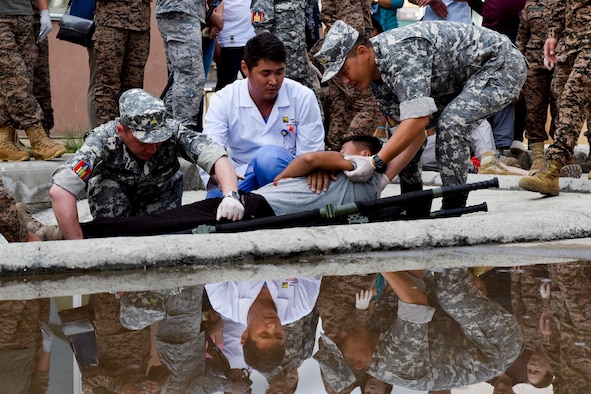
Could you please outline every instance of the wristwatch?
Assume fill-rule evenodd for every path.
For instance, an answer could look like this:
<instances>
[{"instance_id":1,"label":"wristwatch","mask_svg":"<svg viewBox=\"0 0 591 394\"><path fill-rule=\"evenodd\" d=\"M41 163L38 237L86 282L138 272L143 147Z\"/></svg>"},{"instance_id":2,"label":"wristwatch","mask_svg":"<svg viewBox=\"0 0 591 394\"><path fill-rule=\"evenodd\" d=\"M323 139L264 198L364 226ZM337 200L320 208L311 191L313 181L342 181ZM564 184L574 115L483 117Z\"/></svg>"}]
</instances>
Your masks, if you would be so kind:
<instances>
[{"instance_id":1,"label":"wristwatch","mask_svg":"<svg viewBox=\"0 0 591 394\"><path fill-rule=\"evenodd\" d=\"M238 193L235 191L230 191L223 195L224 198L229 197L233 198L239 201L240 201L240 197Z\"/></svg>"},{"instance_id":2,"label":"wristwatch","mask_svg":"<svg viewBox=\"0 0 591 394\"><path fill-rule=\"evenodd\" d=\"M387 167L387 166L377 154L376 154L372 156L372 160L374 165L375 171L377 173L383 173L386 171Z\"/></svg>"}]
</instances>

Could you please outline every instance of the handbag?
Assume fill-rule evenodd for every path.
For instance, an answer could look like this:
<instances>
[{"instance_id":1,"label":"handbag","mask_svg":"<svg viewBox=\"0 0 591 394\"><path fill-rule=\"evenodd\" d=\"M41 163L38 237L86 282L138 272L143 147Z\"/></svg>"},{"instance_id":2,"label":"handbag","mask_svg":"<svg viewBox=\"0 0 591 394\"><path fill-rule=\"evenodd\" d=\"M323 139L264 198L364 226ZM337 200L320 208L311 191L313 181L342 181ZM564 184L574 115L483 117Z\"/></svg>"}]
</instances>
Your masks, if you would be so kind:
<instances>
[{"instance_id":1,"label":"handbag","mask_svg":"<svg viewBox=\"0 0 591 394\"><path fill-rule=\"evenodd\" d=\"M95 29L95 20L83 18L72 14L70 12L71 1L70 1L66 10L62 16L59 23L59 29L56 38L87 47L91 46L91 42Z\"/></svg>"}]
</instances>

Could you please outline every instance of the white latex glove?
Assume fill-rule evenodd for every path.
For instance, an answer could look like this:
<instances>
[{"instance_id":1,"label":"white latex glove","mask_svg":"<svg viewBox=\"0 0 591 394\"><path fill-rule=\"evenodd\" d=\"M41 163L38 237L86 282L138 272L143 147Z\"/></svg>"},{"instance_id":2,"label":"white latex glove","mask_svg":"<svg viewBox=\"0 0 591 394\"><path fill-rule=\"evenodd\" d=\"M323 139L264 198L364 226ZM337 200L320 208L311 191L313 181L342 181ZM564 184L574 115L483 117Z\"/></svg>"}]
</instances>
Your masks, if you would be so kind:
<instances>
[{"instance_id":1,"label":"white latex glove","mask_svg":"<svg viewBox=\"0 0 591 394\"><path fill-rule=\"evenodd\" d=\"M42 333L42 351L46 353L52 352L51 351L53 337L53 333L51 329L48 325L48 324L44 322L40 322L41 329Z\"/></svg>"},{"instance_id":2,"label":"white latex glove","mask_svg":"<svg viewBox=\"0 0 591 394\"><path fill-rule=\"evenodd\" d=\"M389 177L384 174L382 174L380 175L381 187L382 192L388 184L389 185L391 181L390 181Z\"/></svg>"},{"instance_id":3,"label":"white latex glove","mask_svg":"<svg viewBox=\"0 0 591 394\"><path fill-rule=\"evenodd\" d=\"M218 221L223 218L234 221L240 220L243 218L245 209L240 201L232 197L224 197L217 210L216 219Z\"/></svg>"},{"instance_id":4,"label":"white latex glove","mask_svg":"<svg viewBox=\"0 0 591 394\"><path fill-rule=\"evenodd\" d=\"M372 297L372 293L371 290L361 290L360 292L355 294L356 300L355 307L360 310L366 310L369 306L370 301Z\"/></svg>"},{"instance_id":5,"label":"white latex glove","mask_svg":"<svg viewBox=\"0 0 591 394\"><path fill-rule=\"evenodd\" d=\"M37 42L41 42L46 39L48 35L52 30L52 26L49 9L45 9L40 11L40 25L41 23L39 36L37 38Z\"/></svg>"},{"instance_id":6,"label":"white latex glove","mask_svg":"<svg viewBox=\"0 0 591 394\"><path fill-rule=\"evenodd\" d=\"M351 181L356 182L366 182L374 175L375 169L372 163L372 158L369 156L345 156L344 158L354 163L356 169L349 171L344 171L344 173Z\"/></svg>"}]
</instances>

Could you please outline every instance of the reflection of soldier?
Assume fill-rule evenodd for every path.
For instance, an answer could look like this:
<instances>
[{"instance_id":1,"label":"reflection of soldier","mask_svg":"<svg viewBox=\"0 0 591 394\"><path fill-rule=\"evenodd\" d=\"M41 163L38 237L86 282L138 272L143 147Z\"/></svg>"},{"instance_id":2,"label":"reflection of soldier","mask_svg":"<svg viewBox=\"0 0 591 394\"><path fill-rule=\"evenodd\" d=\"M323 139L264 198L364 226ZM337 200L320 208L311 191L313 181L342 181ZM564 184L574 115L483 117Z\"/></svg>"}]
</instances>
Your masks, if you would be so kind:
<instances>
[{"instance_id":1,"label":"reflection of soldier","mask_svg":"<svg viewBox=\"0 0 591 394\"><path fill-rule=\"evenodd\" d=\"M287 54L286 67L286 77L301 83L311 89L315 90L311 70L309 65L306 42L306 31L305 0L253 0L251 4L252 19L255 32L268 31L279 38L285 45Z\"/></svg>"},{"instance_id":2,"label":"reflection of soldier","mask_svg":"<svg viewBox=\"0 0 591 394\"><path fill-rule=\"evenodd\" d=\"M322 321L322 329L327 337L334 339L343 327L353 326L357 324L365 324L373 309L371 305L369 309L362 310L355 308L355 294L360 291L371 288L374 284L376 276L374 273L367 275L331 276L323 276L319 295L317 305ZM327 381L321 369L321 374L325 388L328 393L333 393L335 392ZM349 392L358 384L352 383L346 390L341 392ZM324 349L324 342L320 340L319 345L320 349Z\"/></svg>"},{"instance_id":3,"label":"reflection of soldier","mask_svg":"<svg viewBox=\"0 0 591 394\"><path fill-rule=\"evenodd\" d=\"M48 323L50 308L50 300L46 299L41 299L21 301L0 301L0 379L3 393L46 393L49 381L49 367L51 344L51 338Z\"/></svg>"},{"instance_id":4,"label":"reflection of soldier","mask_svg":"<svg viewBox=\"0 0 591 394\"><path fill-rule=\"evenodd\" d=\"M556 297L553 292L551 303L555 318L551 330L556 330L560 338L560 362L553 388L555 394L586 393L591 392L591 324L591 309L588 304L591 294L591 265L587 262L549 264L550 277L557 285L560 291L561 298ZM546 315L545 319L549 320L551 315ZM541 320L542 328L545 322Z\"/></svg>"},{"instance_id":5,"label":"reflection of soldier","mask_svg":"<svg viewBox=\"0 0 591 394\"><path fill-rule=\"evenodd\" d=\"M232 390L232 383L224 377L206 374L205 344L206 346L205 331L201 330L203 290L203 285L149 292L128 293L121 298L121 321L126 327L136 330L143 330L153 323L158 322L156 338L156 347L160 361L170 372L170 376L162 388L162 393L187 393L206 394Z\"/></svg>"},{"instance_id":6,"label":"reflection of soldier","mask_svg":"<svg viewBox=\"0 0 591 394\"><path fill-rule=\"evenodd\" d=\"M146 382L146 374L151 351L150 340L150 327L137 331L129 330L122 325L119 320L120 302L113 294L105 293L91 295L88 302L91 320L95 330L98 359L98 366L91 366L82 371L82 381L84 393L120 393L124 389L144 389Z\"/></svg>"},{"instance_id":7,"label":"reflection of soldier","mask_svg":"<svg viewBox=\"0 0 591 394\"><path fill-rule=\"evenodd\" d=\"M366 373L383 382L418 390L439 390L468 385L480 382L500 374L515 360L522 350L522 338L515 319L497 304L484 297L480 291L468 284L469 275L466 269L454 269L441 272L434 272L425 277L427 292L422 289L424 285L403 272L382 273L399 298L397 317L393 324L378 337L364 326L357 326L340 332L337 340L339 351L350 369L349 380ZM431 293L434 299L429 303L427 293ZM322 363L326 368L330 363ZM348 381L340 381L341 386ZM430 305L436 302L436 308Z\"/></svg>"},{"instance_id":8,"label":"reflection of soldier","mask_svg":"<svg viewBox=\"0 0 591 394\"><path fill-rule=\"evenodd\" d=\"M96 82L94 96L98 124L100 125L109 121L116 117L118 113L118 101L121 94L131 88L143 88L144 68L148 58L150 42L150 0L132 0L126 1L98 0L96 4L95 15L96 30L93 36L96 66Z\"/></svg>"},{"instance_id":9,"label":"reflection of soldier","mask_svg":"<svg viewBox=\"0 0 591 394\"><path fill-rule=\"evenodd\" d=\"M332 79L319 92L326 117L327 147L336 151L345 137L358 134L372 135L376 128L379 115L375 99L371 93L344 86L338 79ZM336 20L343 20L360 32L369 36L373 35L373 30L370 11L371 0L350 0L344 1L322 0L321 19L328 30Z\"/></svg>"}]
</instances>

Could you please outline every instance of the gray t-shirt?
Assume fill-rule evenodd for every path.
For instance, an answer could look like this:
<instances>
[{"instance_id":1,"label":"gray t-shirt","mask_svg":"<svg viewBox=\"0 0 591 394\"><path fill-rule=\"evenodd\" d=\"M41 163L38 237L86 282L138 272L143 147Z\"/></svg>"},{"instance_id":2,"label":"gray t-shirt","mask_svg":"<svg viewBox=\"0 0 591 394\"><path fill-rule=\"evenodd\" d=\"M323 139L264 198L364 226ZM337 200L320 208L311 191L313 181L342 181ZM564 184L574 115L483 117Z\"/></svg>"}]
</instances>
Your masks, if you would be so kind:
<instances>
[{"instance_id":1,"label":"gray t-shirt","mask_svg":"<svg viewBox=\"0 0 591 394\"><path fill-rule=\"evenodd\" d=\"M316 193L311 191L307 184L307 177L290 178L281 180L277 185L269 184L262 187L252 192L260 195L264 197L272 208L276 215L281 215L309 210L324 208L326 205L331 204L336 206L357 201L363 201L376 199L380 197L380 177L376 174L366 182L352 182L342 173L338 173L336 182L331 182L327 192Z\"/></svg>"}]
</instances>

